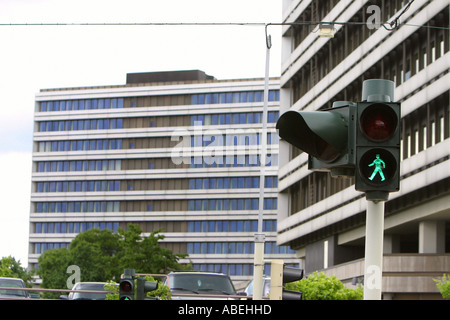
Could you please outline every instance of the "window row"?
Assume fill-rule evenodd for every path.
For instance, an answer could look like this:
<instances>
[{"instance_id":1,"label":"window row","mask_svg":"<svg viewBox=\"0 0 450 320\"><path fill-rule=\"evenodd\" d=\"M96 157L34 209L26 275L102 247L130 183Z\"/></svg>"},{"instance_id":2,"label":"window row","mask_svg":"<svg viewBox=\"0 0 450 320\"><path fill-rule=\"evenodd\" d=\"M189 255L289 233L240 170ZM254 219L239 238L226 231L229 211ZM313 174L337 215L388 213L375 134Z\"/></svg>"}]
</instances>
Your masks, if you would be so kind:
<instances>
[{"instance_id":1,"label":"window row","mask_svg":"<svg viewBox=\"0 0 450 320\"><path fill-rule=\"evenodd\" d=\"M121 170L121 160L75 160L71 161L51 161L45 162L41 161L37 162L37 172L59 172L82 171L96 171L117 170Z\"/></svg>"},{"instance_id":2,"label":"window row","mask_svg":"<svg viewBox=\"0 0 450 320\"><path fill-rule=\"evenodd\" d=\"M254 188L259 188L259 177L226 177L224 178L200 178L185 180L187 179L166 179L162 180L158 179L132 180L127 181L113 180L95 180L73 181L50 181L36 182L36 192L40 193L57 192L96 192L119 191L125 191L125 186L128 191L137 190L179 190L184 189L197 190L220 189L231 189ZM265 187L275 188L278 180L276 176L265 177ZM74 161L77 163L82 163L85 161ZM123 185L121 188L121 182Z\"/></svg>"},{"instance_id":3,"label":"window row","mask_svg":"<svg viewBox=\"0 0 450 320\"><path fill-rule=\"evenodd\" d=\"M120 191L120 180L93 180L91 181L77 181L37 182L36 185L36 192L40 193L55 192L102 192Z\"/></svg>"},{"instance_id":4,"label":"window row","mask_svg":"<svg viewBox=\"0 0 450 320\"><path fill-rule=\"evenodd\" d=\"M193 157L180 161L176 158L137 159L117 160L78 160L50 161L46 162L42 161L37 162L36 172L60 172L83 171L125 170L167 169L185 167L197 168L228 167L255 167L259 166L259 155L246 155L244 156L208 157ZM266 162L266 166L278 166L278 155L272 155L268 154Z\"/></svg>"},{"instance_id":5,"label":"window row","mask_svg":"<svg viewBox=\"0 0 450 320\"><path fill-rule=\"evenodd\" d=\"M259 206L259 198L248 198L242 199L212 199L178 200L162 201L156 200L134 201L122 201L122 206L120 201L73 201L51 202L34 202L34 213L82 213L89 212L93 213L102 212L116 212L175 211L202 211L235 210L239 211L248 210L258 210ZM273 210L277 209L277 198L264 198L264 210Z\"/></svg>"},{"instance_id":6,"label":"window row","mask_svg":"<svg viewBox=\"0 0 450 320\"><path fill-rule=\"evenodd\" d=\"M251 263L247 264L224 264L216 263L218 264L210 263L201 263L203 264L193 263L192 266L194 270L205 272L211 272L228 274L230 276L252 276L253 272L254 264ZM270 276L271 270L271 264L265 264L264 267L263 273ZM286 264L293 267L297 268L300 266L297 264Z\"/></svg>"},{"instance_id":7,"label":"window row","mask_svg":"<svg viewBox=\"0 0 450 320\"><path fill-rule=\"evenodd\" d=\"M39 123L39 132L73 131L84 130L99 130L112 129L135 128L165 127L178 126L186 126L184 116L161 116L159 117L151 117L131 118L91 119L71 120L43 121ZM213 125L251 124L257 124L262 122L262 112L249 112L247 113L234 113L218 114L192 115L190 122L192 126ZM267 123L275 123L279 115L279 111L268 111Z\"/></svg>"},{"instance_id":8,"label":"window row","mask_svg":"<svg viewBox=\"0 0 450 320\"><path fill-rule=\"evenodd\" d=\"M79 140L40 141L38 144L38 152L57 152L80 151L108 150L129 149L171 148L173 148L173 143L170 142L170 138L161 138L127 139L101 139ZM260 134L238 134L230 136L213 136L209 137L203 136L191 136L191 145L187 148L202 147L240 146L259 145L261 144ZM277 145L280 141L277 133L267 133L267 143ZM188 153L192 151L190 149L181 151Z\"/></svg>"},{"instance_id":9,"label":"window row","mask_svg":"<svg viewBox=\"0 0 450 320\"><path fill-rule=\"evenodd\" d=\"M211 156L191 157L190 162L190 168L206 168L239 167L251 167L260 166L260 155L236 155L234 156ZM272 154L268 154L265 162L266 166L278 166L278 155Z\"/></svg>"},{"instance_id":10,"label":"window row","mask_svg":"<svg viewBox=\"0 0 450 320\"><path fill-rule=\"evenodd\" d=\"M123 119L119 118L114 118L110 119L95 119L73 120L47 121L43 121L39 123L39 132L45 132L66 131L89 130L119 129L123 129Z\"/></svg>"},{"instance_id":11,"label":"window row","mask_svg":"<svg viewBox=\"0 0 450 320\"><path fill-rule=\"evenodd\" d=\"M107 150L118 150L122 149L122 139L95 139L91 140L75 140L53 141L42 141L38 143L38 152L57 152L80 151Z\"/></svg>"},{"instance_id":12,"label":"window row","mask_svg":"<svg viewBox=\"0 0 450 320\"><path fill-rule=\"evenodd\" d=\"M37 254L41 254L48 250L55 249L65 248L69 248L70 244L71 243L49 243L43 242L45 243L35 243L34 246L34 253Z\"/></svg>"},{"instance_id":13,"label":"window row","mask_svg":"<svg viewBox=\"0 0 450 320\"><path fill-rule=\"evenodd\" d=\"M120 212L120 201L64 201L62 202L37 202L35 205L35 213L56 213L79 212Z\"/></svg>"},{"instance_id":14,"label":"window row","mask_svg":"<svg viewBox=\"0 0 450 320\"><path fill-rule=\"evenodd\" d=\"M188 221L187 226L188 232L258 232L258 220L213 220L211 221ZM276 220L263 220L263 232L276 232L277 222Z\"/></svg>"},{"instance_id":15,"label":"window row","mask_svg":"<svg viewBox=\"0 0 450 320\"><path fill-rule=\"evenodd\" d=\"M107 98L105 99L96 99L74 100L46 101L40 103L40 107L39 111L42 112L61 111L84 110L109 109L123 108L124 104L124 98Z\"/></svg>"},{"instance_id":16,"label":"window row","mask_svg":"<svg viewBox=\"0 0 450 320\"><path fill-rule=\"evenodd\" d=\"M191 104L195 105L200 104L214 104L235 103L256 102L260 102L264 101L264 91L246 91L242 92L233 92L217 93L195 94L191 96ZM269 90L268 101L280 101L280 94L279 90Z\"/></svg>"},{"instance_id":17,"label":"window row","mask_svg":"<svg viewBox=\"0 0 450 320\"><path fill-rule=\"evenodd\" d=\"M119 109L124 108L124 98L100 98L98 99L64 100L52 101L45 101L39 103L39 112L66 111L88 110L107 109ZM207 93L205 94L195 94L190 97L191 104L217 104L255 102L262 102L264 99L264 91L246 91L244 92ZM280 101L280 94L279 90L269 90L268 101ZM136 102L131 102L129 107L135 107L137 106Z\"/></svg>"},{"instance_id":18,"label":"window row","mask_svg":"<svg viewBox=\"0 0 450 320\"><path fill-rule=\"evenodd\" d=\"M191 126L210 125L219 125L242 124L255 124L262 123L262 112L248 112L246 113L228 113L214 114L192 115L191 118ZM278 119L279 115L279 111L269 111L267 121L269 123L275 123Z\"/></svg>"},{"instance_id":19,"label":"window row","mask_svg":"<svg viewBox=\"0 0 450 320\"><path fill-rule=\"evenodd\" d=\"M190 147L204 147L209 146L213 147L226 146L230 146L261 145L261 133L241 133L243 134L221 135L222 134L207 136L209 135L195 135L191 136L191 142ZM270 131L267 135L267 144L279 144L279 137L277 133L271 133Z\"/></svg>"},{"instance_id":20,"label":"window row","mask_svg":"<svg viewBox=\"0 0 450 320\"><path fill-rule=\"evenodd\" d=\"M254 254L254 241L250 242L187 242L187 253L190 254ZM291 250L289 246L277 246L275 242L264 242L264 254L291 254L296 252Z\"/></svg>"},{"instance_id":21,"label":"window row","mask_svg":"<svg viewBox=\"0 0 450 320\"><path fill-rule=\"evenodd\" d=\"M189 179L189 189L228 189L251 188L259 188L260 177L226 177L224 178L197 178ZM276 188L278 183L278 178L275 176L271 176L269 177L265 177L265 188Z\"/></svg>"},{"instance_id":22,"label":"window row","mask_svg":"<svg viewBox=\"0 0 450 320\"><path fill-rule=\"evenodd\" d=\"M41 222L37 222L35 225L35 229L34 233L40 234L41 233L80 233L92 229L98 229L102 230L105 229L117 232L119 226L119 222Z\"/></svg>"},{"instance_id":23,"label":"window row","mask_svg":"<svg viewBox=\"0 0 450 320\"><path fill-rule=\"evenodd\" d=\"M210 211L233 210L259 210L259 198L247 198L245 199L204 199L188 200L188 211ZM277 209L277 198L265 198L263 210L272 210Z\"/></svg>"}]
</instances>

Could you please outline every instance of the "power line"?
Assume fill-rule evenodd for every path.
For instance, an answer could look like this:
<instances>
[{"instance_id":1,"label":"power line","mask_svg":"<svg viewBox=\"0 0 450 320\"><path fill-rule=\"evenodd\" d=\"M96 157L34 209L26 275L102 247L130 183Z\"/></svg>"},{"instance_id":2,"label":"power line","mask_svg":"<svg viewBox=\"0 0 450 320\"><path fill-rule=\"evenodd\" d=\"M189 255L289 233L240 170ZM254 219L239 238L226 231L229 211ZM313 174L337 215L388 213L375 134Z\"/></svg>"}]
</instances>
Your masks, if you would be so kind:
<instances>
[{"instance_id":1,"label":"power line","mask_svg":"<svg viewBox=\"0 0 450 320\"><path fill-rule=\"evenodd\" d=\"M328 21L306 21L304 22L292 22L288 23L284 22L280 23L250 22L181 22L135 22L131 23L125 22L59 22L51 23L47 22L39 23L0 23L0 26L6 27L11 26L89 26L266 26L264 27L273 26L282 26L286 25L291 26L316 26L321 24L338 25L356 25L367 26L368 22L350 22ZM380 23L387 31L392 31L403 25L404 26L411 26L446 30L450 30L450 28L441 26L417 25L405 23L400 23L398 20L403 13L391 22Z\"/></svg>"}]
</instances>

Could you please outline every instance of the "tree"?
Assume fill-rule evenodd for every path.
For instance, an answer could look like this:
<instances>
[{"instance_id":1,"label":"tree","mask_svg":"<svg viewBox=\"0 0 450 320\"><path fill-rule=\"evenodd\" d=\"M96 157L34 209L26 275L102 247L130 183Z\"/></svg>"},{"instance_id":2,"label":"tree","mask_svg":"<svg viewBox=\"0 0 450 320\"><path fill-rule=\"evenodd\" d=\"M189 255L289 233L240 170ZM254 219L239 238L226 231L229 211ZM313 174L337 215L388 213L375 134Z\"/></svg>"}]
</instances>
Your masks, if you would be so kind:
<instances>
[{"instance_id":1,"label":"tree","mask_svg":"<svg viewBox=\"0 0 450 320\"><path fill-rule=\"evenodd\" d=\"M39 269L36 271L42 280L41 288L62 289L67 289L66 285L68 276L67 272L67 268L71 265L71 261L69 249L65 248L58 249L53 249L45 251L38 259ZM60 295L56 293L44 293L43 296L47 298L56 298Z\"/></svg>"},{"instance_id":2,"label":"tree","mask_svg":"<svg viewBox=\"0 0 450 320\"><path fill-rule=\"evenodd\" d=\"M16 261L14 257L10 256L6 257L3 257L0 261L0 277L7 277L18 278L22 279L26 283L27 287L31 287L32 274L29 272L27 272L25 268L21 266L20 261Z\"/></svg>"},{"instance_id":3,"label":"tree","mask_svg":"<svg viewBox=\"0 0 450 320\"><path fill-rule=\"evenodd\" d=\"M105 282L109 280L117 281L125 268L135 269L136 273L162 273L176 269L184 269L177 261L187 255L173 254L169 249L161 248L158 241L165 237L159 234L159 230L151 233L149 237L142 237L139 226L130 224L127 231L120 228L116 234L109 230L92 229L79 234L71 243L69 248L54 249L46 251L41 255L38 261L39 267L38 274L42 279L42 288L66 289L68 276L67 268L73 264L80 269L80 282L93 281Z\"/></svg>"},{"instance_id":4,"label":"tree","mask_svg":"<svg viewBox=\"0 0 450 320\"><path fill-rule=\"evenodd\" d=\"M361 287L354 289L345 288L341 281L337 277L333 276L328 277L322 272L320 273L314 272L307 277L299 281L289 283L285 286L289 290L299 291L303 293L302 300L361 300L363 297L363 291Z\"/></svg>"},{"instance_id":5,"label":"tree","mask_svg":"<svg viewBox=\"0 0 450 320\"><path fill-rule=\"evenodd\" d=\"M77 265L81 271L81 276L80 281L86 282L95 281L104 281L101 279L117 279L123 271L120 268L119 263L120 257L123 253L121 248L119 235L107 230L92 229L81 233L71 242L70 246L71 264Z\"/></svg>"},{"instance_id":6,"label":"tree","mask_svg":"<svg viewBox=\"0 0 450 320\"><path fill-rule=\"evenodd\" d=\"M119 230L119 234L121 238L122 250L123 255L120 259L120 265L126 268L135 269L137 273L163 273L172 270L179 270L185 268L178 263L179 258L187 257L183 254L173 254L172 251L166 248L162 248L159 244L159 240L164 239L164 236L158 233L162 230L153 231L148 237L140 238L141 230L138 225L129 225L128 230Z\"/></svg>"}]
</instances>

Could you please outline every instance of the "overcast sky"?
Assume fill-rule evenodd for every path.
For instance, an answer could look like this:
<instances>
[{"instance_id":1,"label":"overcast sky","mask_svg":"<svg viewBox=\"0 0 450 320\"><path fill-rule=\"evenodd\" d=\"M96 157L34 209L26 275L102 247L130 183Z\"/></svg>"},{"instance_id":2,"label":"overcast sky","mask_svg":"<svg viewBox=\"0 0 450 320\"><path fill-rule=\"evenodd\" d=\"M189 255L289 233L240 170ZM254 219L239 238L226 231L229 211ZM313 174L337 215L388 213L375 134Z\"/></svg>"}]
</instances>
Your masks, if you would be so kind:
<instances>
[{"instance_id":1,"label":"overcast sky","mask_svg":"<svg viewBox=\"0 0 450 320\"><path fill-rule=\"evenodd\" d=\"M199 69L219 79L232 79L264 77L266 52L264 25L190 26L82 26L78 25L36 26L0 25L0 246L0 258L11 255L21 262L22 266L27 266L31 177L31 160L34 102L35 95L40 89L100 85L125 84L126 73L139 72ZM280 23L282 14L282 0L57 0L0 0L0 24L47 23L167 23ZM272 38L272 48L270 54L270 76L280 76L281 30L280 26L270 26L268 30Z\"/></svg>"}]
</instances>

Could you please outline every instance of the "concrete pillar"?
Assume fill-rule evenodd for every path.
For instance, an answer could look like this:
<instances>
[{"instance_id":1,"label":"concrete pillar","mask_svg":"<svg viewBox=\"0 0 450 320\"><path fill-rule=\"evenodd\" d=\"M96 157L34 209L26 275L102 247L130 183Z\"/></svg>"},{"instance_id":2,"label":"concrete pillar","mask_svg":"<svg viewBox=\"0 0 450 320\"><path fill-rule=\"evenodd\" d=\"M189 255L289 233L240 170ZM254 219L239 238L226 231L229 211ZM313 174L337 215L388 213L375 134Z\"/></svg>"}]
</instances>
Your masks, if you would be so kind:
<instances>
[{"instance_id":1,"label":"concrete pillar","mask_svg":"<svg viewBox=\"0 0 450 320\"><path fill-rule=\"evenodd\" d=\"M419 225L419 253L445 253L445 221L439 221L435 220L433 221L421 221Z\"/></svg>"},{"instance_id":2,"label":"concrete pillar","mask_svg":"<svg viewBox=\"0 0 450 320\"><path fill-rule=\"evenodd\" d=\"M384 237L383 248L383 252L384 254L388 254L399 253L400 251L400 247L399 245L400 243L398 235L389 234L385 234Z\"/></svg>"}]
</instances>

